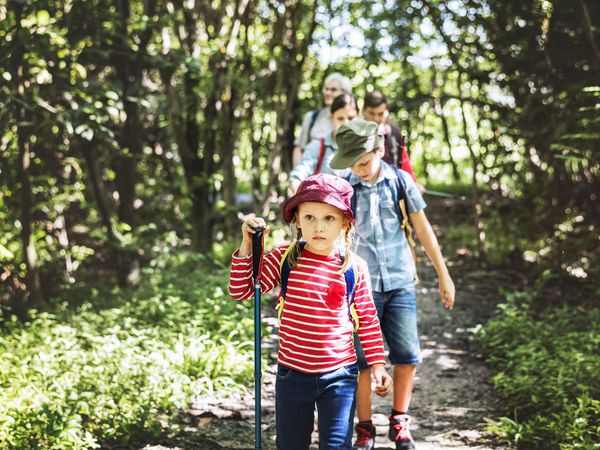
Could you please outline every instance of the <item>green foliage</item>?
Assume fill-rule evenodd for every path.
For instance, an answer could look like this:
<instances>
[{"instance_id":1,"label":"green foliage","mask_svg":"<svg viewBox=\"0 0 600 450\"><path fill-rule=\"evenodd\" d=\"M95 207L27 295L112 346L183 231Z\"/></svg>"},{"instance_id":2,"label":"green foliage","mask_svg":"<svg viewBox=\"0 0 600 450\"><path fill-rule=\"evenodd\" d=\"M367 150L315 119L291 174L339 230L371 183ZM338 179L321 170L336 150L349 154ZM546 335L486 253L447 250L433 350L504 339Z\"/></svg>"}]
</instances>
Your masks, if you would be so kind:
<instances>
[{"instance_id":1,"label":"green foliage","mask_svg":"<svg viewBox=\"0 0 600 450\"><path fill-rule=\"evenodd\" d=\"M218 389L222 393L237 391L250 383L252 371L252 320L248 302L233 302L224 290L227 285L227 271L221 267L216 268L200 255L181 253L156 259L145 271L143 284L137 291L102 288L72 288L64 291L63 306L52 312L32 312L31 320L23 325L15 319L1 323L0 351L3 356L0 361L0 447L10 449L77 449L98 448L101 443L115 440L126 442L141 436L157 435L161 430L160 422L177 408L185 408L190 395L201 395ZM84 300L77 309L67 307L67 303L80 303L72 296L83 296Z\"/></svg>"},{"instance_id":2,"label":"green foliage","mask_svg":"<svg viewBox=\"0 0 600 450\"><path fill-rule=\"evenodd\" d=\"M542 314L533 314L531 306L532 294L520 292L506 294L506 303L500 305L495 317L476 332L486 354L487 360L498 370L492 379L493 384L502 391L505 409L510 412L510 417L505 417L490 425L490 430L522 448L546 450L563 449L595 449L600 439L600 387L596 381L600 368L600 356L597 351L600 345L600 309L594 308L584 314L572 308L565 307L548 311Z\"/></svg>"}]
</instances>

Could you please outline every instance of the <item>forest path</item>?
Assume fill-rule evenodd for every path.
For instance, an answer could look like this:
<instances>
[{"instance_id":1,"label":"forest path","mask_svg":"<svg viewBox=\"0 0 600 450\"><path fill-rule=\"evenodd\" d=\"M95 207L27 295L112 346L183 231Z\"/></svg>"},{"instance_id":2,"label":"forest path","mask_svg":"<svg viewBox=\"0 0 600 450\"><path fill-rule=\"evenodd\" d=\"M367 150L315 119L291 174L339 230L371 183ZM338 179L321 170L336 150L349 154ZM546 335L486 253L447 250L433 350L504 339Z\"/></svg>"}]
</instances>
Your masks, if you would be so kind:
<instances>
[{"instance_id":1,"label":"forest path","mask_svg":"<svg viewBox=\"0 0 600 450\"><path fill-rule=\"evenodd\" d=\"M418 265L421 282L418 286L418 312L423 361L418 370L410 413L413 418L412 434L417 443L417 450L474 450L509 449L498 444L484 430L486 418L495 418L501 415L500 401L488 382L490 371L484 364L472 343L470 329L486 321L499 301L498 286L510 285L512 274L480 269L476 260L453 248L451 253L444 247L444 253L457 288L456 303L453 311L445 311L439 299L435 271L426 257L422 256ZM185 413L189 425L179 437L135 448L147 450L181 450L254 449L254 402L250 386L248 395L234 399L197 399ZM274 403L274 361L276 350L276 335L271 335L263 344L263 351L269 353L272 362L263 375L262 418L263 450L275 450ZM469 222L469 209L464 203L448 200L428 199L429 206L427 213L443 245L445 231L454 224ZM375 396L373 420L378 430L376 449L395 448L386 436L391 397L381 399ZM311 448L318 449L317 434L313 433L314 444ZM274 317L266 317L265 321L274 324Z\"/></svg>"}]
</instances>

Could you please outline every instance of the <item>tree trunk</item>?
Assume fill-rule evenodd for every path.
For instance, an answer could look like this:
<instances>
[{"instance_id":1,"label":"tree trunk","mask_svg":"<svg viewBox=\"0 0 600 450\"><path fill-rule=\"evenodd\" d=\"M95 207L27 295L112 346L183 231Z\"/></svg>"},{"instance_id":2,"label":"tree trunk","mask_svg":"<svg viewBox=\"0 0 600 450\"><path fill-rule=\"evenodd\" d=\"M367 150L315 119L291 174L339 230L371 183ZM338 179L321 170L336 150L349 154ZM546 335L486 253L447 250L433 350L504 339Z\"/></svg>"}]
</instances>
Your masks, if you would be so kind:
<instances>
[{"instance_id":1,"label":"tree trunk","mask_svg":"<svg viewBox=\"0 0 600 450\"><path fill-rule=\"evenodd\" d=\"M225 204L225 233L230 236L235 234L238 228L238 223L236 197L237 186L234 162L234 155L238 147L239 139L239 120L236 116L236 111L238 100L238 90L233 83L230 88L230 96L221 126L223 135L222 140L222 145L225 149L223 157L223 174L222 193Z\"/></svg>"},{"instance_id":2,"label":"tree trunk","mask_svg":"<svg viewBox=\"0 0 600 450\"><path fill-rule=\"evenodd\" d=\"M447 120L443 110L443 106L439 97L435 97L435 110L442 123L444 138L448 147L448 153L449 163L451 164L453 177L456 182L460 182L460 174L458 170L458 166L455 161L452 154L452 145L451 143L449 129Z\"/></svg>"},{"instance_id":3,"label":"tree trunk","mask_svg":"<svg viewBox=\"0 0 600 450\"><path fill-rule=\"evenodd\" d=\"M592 59L595 67L597 71L600 71L600 50L596 42L594 31L594 26L591 19L587 5L585 0L579 0L583 18L585 32L590 44L592 51Z\"/></svg>"},{"instance_id":4,"label":"tree trunk","mask_svg":"<svg viewBox=\"0 0 600 450\"><path fill-rule=\"evenodd\" d=\"M115 41L115 50L116 54L114 66L122 87L121 97L126 118L122 128L119 140L121 148L114 162L115 176L115 182L119 196L117 212L120 222L128 224L131 230L127 232L133 233L137 223L134 203L136 198L137 168L137 160L142 156L142 127L138 105L136 99L140 96L142 71L126 41L128 34L128 26L130 15L130 5L129 0L120 0L117 5L120 16ZM118 252L117 278L120 286L137 285L140 281L140 263L138 250L121 248ZM140 52L145 51L142 46Z\"/></svg>"},{"instance_id":5,"label":"tree trunk","mask_svg":"<svg viewBox=\"0 0 600 450\"><path fill-rule=\"evenodd\" d=\"M22 251L26 269L25 282L28 292L23 311L35 305L39 305L43 300L42 290L38 265L38 258L35 244L32 233L32 229L33 225L32 221L33 197L32 186L30 176L31 163L30 144L30 136L27 134L24 126L18 127L19 165L19 180L21 188L21 210L20 214ZM19 110L19 122L23 122L27 120L25 109L20 107ZM19 94L24 96L24 91L20 89ZM19 88L24 88L22 83Z\"/></svg>"},{"instance_id":6,"label":"tree trunk","mask_svg":"<svg viewBox=\"0 0 600 450\"><path fill-rule=\"evenodd\" d=\"M92 140L91 145L82 145L81 151L88 168L88 174L101 221L105 228L110 241L114 241L115 237L112 219L113 215L112 209L109 203L109 196L102 181L101 169L97 154L100 149L98 148L95 140Z\"/></svg>"},{"instance_id":7,"label":"tree trunk","mask_svg":"<svg viewBox=\"0 0 600 450\"><path fill-rule=\"evenodd\" d=\"M20 317L24 317L28 309L44 301L38 265L38 257L32 230L33 226L32 213L34 200L31 179L31 137L32 131L30 126L26 125L30 120L27 114L27 110L23 105L30 103L27 97L28 87L25 78L27 71L26 66L27 62L23 58L26 48L22 38L28 32L21 27L22 4L15 3L15 16L17 43L12 59L13 67L13 72L16 76L15 80L16 90L19 101L13 103L15 107L15 117L18 125L17 138L19 154L19 162L18 179L20 187L20 203L21 241L23 260L25 267L25 293L14 306L14 310Z\"/></svg>"},{"instance_id":8,"label":"tree trunk","mask_svg":"<svg viewBox=\"0 0 600 450\"><path fill-rule=\"evenodd\" d=\"M457 79L457 89L460 100L461 114L464 139L470 155L472 169L471 188L471 199L474 211L474 223L477 242L478 256L485 261L485 250L484 246L485 238L485 231L482 216L482 210L481 201L477 184L477 179L478 167L477 156L473 148L468 131L468 127L465 110L465 104L462 93L462 72L459 72Z\"/></svg>"},{"instance_id":9,"label":"tree trunk","mask_svg":"<svg viewBox=\"0 0 600 450\"><path fill-rule=\"evenodd\" d=\"M427 103L422 103L419 107L417 114L417 124L415 132L416 136L421 135L424 125L424 121L423 119L426 113ZM427 184L429 180L429 162L427 154L427 147L423 147L421 155L421 165L425 184Z\"/></svg>"}]
</instances>

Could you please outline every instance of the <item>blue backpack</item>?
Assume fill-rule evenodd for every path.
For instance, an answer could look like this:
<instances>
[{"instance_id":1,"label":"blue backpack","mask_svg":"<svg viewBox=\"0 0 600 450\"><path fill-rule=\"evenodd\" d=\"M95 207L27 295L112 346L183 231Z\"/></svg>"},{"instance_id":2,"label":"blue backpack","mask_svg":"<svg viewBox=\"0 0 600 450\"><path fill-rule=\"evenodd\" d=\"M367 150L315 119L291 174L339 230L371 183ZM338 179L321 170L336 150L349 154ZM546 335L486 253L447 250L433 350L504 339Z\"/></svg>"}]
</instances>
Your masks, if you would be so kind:
<instances>
[{"instance_id":1,"label":"blue backpack","mask_svg":"<svg viewBox=\"0 0 600 450\"><path fill-rule=\"evenodd\" d=\"M392 182L386 178L385 181L391 188L398 217L401 219L400 225L404 232L409 245L416 268L416 254L415 250L416 244L413 238L413 229L407 209L406 204L406 183L400 169L394 165L390 165L396 176ZM362 184L358 183L352 186L354 190L354 194L351 199L351 208L356 217L357 191L362 188ZM348 182L352 174L350 171L342 177ZM419 279L415 271L415 283L418 283Z\"/></svg>"},{"instance_id":2,"label":"blue backpack","mask_svg":"<svg viewBox=\"0 0 600 450\"><path fill-rule=\"evenodd\" d=\"M278 312L278 322L281 323L281 320L289 276L291 271L291 267L289 261L290 252L295 248L295 244L291 244L284 253L280 261L281 289L278 301L276 308ZM355 309L354 302L356 278L356 272L354 267L352 264L344 273L345 280L346 284L349 316L350 321L354 323L354 331L356 332L359 328L358 316ZM305 247L306 242L302 241L298 243L300 251ZM343 265L344 262L344 255L339 254Z\"/></svg>"}]
</instances>

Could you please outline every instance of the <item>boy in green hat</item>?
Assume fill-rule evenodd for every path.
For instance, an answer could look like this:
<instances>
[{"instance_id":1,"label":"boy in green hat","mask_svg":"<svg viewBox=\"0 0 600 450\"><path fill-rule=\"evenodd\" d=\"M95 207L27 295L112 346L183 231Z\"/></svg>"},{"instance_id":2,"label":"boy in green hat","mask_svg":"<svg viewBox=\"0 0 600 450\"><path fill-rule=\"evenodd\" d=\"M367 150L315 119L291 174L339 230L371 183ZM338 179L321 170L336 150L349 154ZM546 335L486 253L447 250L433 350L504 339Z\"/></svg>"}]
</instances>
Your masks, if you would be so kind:
<instances>
[{"instance_id":1,"label":"boy in green hat","mask_svg":"<svg viewBox=\"0 0 600 450\"><path fill-rule=\"evenodd\" d=\"M420 348L416 314L416 269L411 246L412 232L404 233L403 217L407 215L418 238L434 266L438 275L440 297L445 308L451 309L454 303L455 288L443 259L436 237L424 211L426 205L413 179L408 173L397 169L382 161L384 150L383 139L378 134L378 125L374 122L357 119L342 125L336 136L338 151L330 163L332 169L351 168L351 173L346 178L355 190L353 201L356 224L355 252L368 262L374 298L384 337L389 348L389 357L393 367L393 402L390 417L389 438L396 443L396 449L407 450L415 448L409 429L410 425L409 407L417 365L421 362ZM352 450L370 450L374 446L375 430L371 420L371 396L369 368L366 364L360 344L355 343L361 372L357 394L357 414L359 422L356 426L357 438Z\"/></svg>"}]
</instances>

